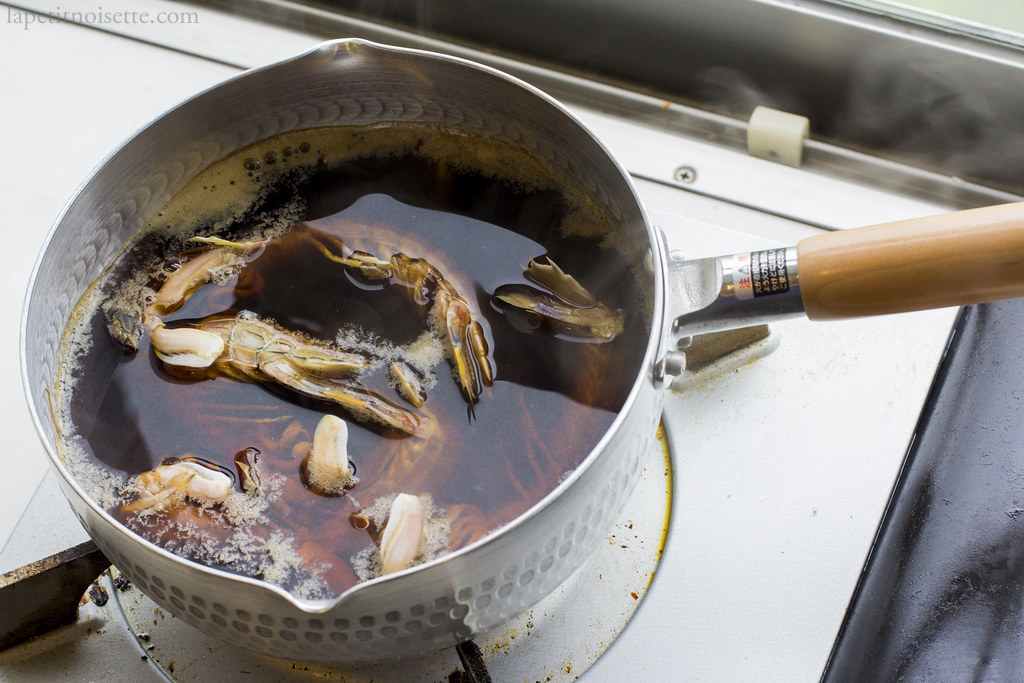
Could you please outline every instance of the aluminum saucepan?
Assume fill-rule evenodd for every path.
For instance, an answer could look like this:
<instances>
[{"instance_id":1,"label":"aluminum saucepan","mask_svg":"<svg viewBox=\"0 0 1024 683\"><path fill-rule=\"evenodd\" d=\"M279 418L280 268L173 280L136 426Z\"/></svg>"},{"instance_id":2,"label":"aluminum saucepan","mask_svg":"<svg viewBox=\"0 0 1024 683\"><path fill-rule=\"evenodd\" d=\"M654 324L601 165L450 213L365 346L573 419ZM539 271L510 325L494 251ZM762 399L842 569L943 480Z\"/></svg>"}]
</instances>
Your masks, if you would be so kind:
<instances>
[{"instance_id":1,"label":"aluminum saucepan","mask_svg":"<svg viewBox=\"0 0 1024 683\"><path fill-rule=\"evenodd\" d=\"M600 544L634 488L645 453L654 447L665 385L685 361L682 341L686 336L808 311L813 317L860 315L964 303L1024 294L1024 209L1017 205L948 216L941 219L811 238L798 247L702 261L672 259L651 226L629 176L602 143L564 107L540 91L496 70L447 56L347 39L323 44L298 57L241 74L186 101L134 135L104 161L69 202L49 236L31 279L22 322L22 373L32 415L63 489L77 517L110 560L160 606L215 638L272 655L308 662L343 663L409 656L458 644L523 612L563 582ZM322 126L376 125L407 121L437 123L515 145L584 188L612 219L621 238L614 241L638 282L646 338L640 368L617 419L573 473L523 515L482 540L437 560L363 583L330 601L304 600L270 584L189 562L136 536L90 499L59 455L49 399L57 381L60 340L76 302L135 232L197 173L235 151L276 134ZM950 283L962 284L960 293L949 294Z\"/></svg>"}]
</instances>

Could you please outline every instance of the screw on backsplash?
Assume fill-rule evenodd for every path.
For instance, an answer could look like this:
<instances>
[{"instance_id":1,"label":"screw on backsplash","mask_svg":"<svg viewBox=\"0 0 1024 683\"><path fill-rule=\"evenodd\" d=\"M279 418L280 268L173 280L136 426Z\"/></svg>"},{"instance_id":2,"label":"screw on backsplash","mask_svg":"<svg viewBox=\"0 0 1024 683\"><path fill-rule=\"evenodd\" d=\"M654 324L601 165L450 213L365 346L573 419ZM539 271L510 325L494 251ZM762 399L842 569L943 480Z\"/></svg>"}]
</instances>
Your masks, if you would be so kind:
<instances>
[{"instance_id":1,"label":"screw on backsplash","mask_svg":"<svg viewBox=\"0 0 1024 683\"><path fill-rule=\"evenodd\" d=\"M678 182L689 184L695 182L697 175L696 170L690 166L681 166L675 170L674 179Z\"/></svg>"}]
</instances>

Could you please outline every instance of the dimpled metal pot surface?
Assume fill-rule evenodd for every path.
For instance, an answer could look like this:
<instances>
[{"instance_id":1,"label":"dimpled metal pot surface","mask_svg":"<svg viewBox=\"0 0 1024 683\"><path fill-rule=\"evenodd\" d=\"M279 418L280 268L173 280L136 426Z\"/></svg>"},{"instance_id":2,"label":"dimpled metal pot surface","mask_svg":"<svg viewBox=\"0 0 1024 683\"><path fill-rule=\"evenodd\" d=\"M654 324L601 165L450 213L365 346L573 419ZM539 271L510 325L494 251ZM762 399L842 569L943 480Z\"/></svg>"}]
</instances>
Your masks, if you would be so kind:
<instances>
[{"instance_id":1,"label":"dimpled metal pot surface","mask_svg":"<svg viewBox=\"0 0 1024 683\"><path fill-rule=\"evenodd\" d=\"M663 392L652 371L663 339L664 260L628 176L595 137L558 103L531 87L495 70L445 56L351 40L326 43L296 58L241 74L183 103L134 135L102 163L68 204L51 233L30 282L22 326L22 371L30 408L64 492L83 525L112 562L160 606L214 637L265 653L302 661L338 663L408 656L453 645L499 625L530 607L567 578L598 545L633 489L644 450L654 448ZM189 562L135 536L89 499L58 456L47 388L55 386L61 335L76 302L130 237L186 183L211 164L248 145L280 133L324 126L406 122L438 123L519 146L586 189L624 233L624 258L646 271L636 275L649 306L643 323L650 333L639 375L619 416L581 465L558 488L521 517L475 544L427 564L358 585L331 601L303 601L272 585Z\"/></svg>"}]
</instances>

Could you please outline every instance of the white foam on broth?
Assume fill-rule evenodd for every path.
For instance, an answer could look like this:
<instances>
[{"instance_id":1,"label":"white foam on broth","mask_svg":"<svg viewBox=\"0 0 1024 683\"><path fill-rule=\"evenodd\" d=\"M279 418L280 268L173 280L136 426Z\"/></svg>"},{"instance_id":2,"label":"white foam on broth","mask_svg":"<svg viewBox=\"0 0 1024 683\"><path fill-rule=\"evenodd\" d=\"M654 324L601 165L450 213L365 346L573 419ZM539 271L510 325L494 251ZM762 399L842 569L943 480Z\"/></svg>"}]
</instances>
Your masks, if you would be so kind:
<instances>
[{"instance_id":1,"label":"white foam on broth","mask_svg":"<svg viewBox=\"0 0 1024 683\"><path fill-rule=\"evenodd\" d=\"M270 529L266 510L289 494L284 476L272 473L263 480L263 496L252 496L235 490L223 503L186 505L172 515L143 510L126 521L130 529L170 550L212 566L220 566L287 588L299 597L316 598L333 593L326 578L336 566L331 553L308 543L297 547L296 540L280 528ZM133 498L133 475L110 468L94 458L86 441L76 430L71 416L76 380L83 370L79 362L92 349L95 317L105 306L131 310L156 296L151 273L139 273L125 280L113 299L102 292L109 269L88 290L78 304L66 330L54 408L59 428L58 451L74 478L101 508L112 510ZM172 254L195 248L185 240L197 234L217 235L237 223L259 197L289 170L282 164L243 174L237 172L269 146L266 140L212 167L195 179L126 246L126 250L144 236L159 232ZM376 360L366 373L379 372L390 361L403 360L422 374L427 390L438 384L437 369L449 355L433 315L427 329L411 342L399 345L353 325L342 328L333 342L340 348L368 350ZM304 164L329 164L345 159L381 153L379 137L355 138L348 131L316 130L287 135L273 141L274 148L291 148L295 159L309 153ZM509 519L490 524L483 532L473 527L481 516L465 505L436 506L430 493L414 492L425 501L430 512L425 546L418 562L428 561L449 551L451 533L459 537L456 548L508 523ZM547 176L529 156L496 146L491 157L462 159L462 163L509 176L525 185ZM404 154L415 148L436 146L423 152L459 160L464 155L458 136L426 137L422 128L389 130L389 154ZM298 201L272 214L257 217L237 239L274 241L300 220L305 207ZM575 235L583 234L607 243L616 234L597 218L589 198L567 214L563 231ZM339 505L366 515L375 529L383 529L394 494L375 497L368 507L360 510L358 489L339 498ZM379 550L369 534L362 549L347 560L359 581L380 573ZM230 284L245 264L242 258L215 273L211 286ZM293 434L292 457L308 452L310 434ZM522 177L510 170L510 160L522 164ZM162 256L151 267L167 269L169 260ZM555 484L572 468L559 470Z\"/></svg>"}]
</instances>

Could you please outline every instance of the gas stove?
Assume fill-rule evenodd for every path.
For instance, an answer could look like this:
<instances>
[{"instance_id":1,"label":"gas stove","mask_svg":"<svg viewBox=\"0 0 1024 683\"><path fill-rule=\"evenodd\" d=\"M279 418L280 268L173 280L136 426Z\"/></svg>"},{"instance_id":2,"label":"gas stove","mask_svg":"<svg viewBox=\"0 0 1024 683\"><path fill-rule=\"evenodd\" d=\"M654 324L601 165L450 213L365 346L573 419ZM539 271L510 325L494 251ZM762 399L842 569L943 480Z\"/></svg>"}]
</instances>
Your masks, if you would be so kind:
<instances>
[{"instance_id":1,"label":"gas stove","mask_svg":"<svg viewBox=\"0 0 1024 683\"><path fill-rule=\"evenodd\" d=\"M945 310L827 324L796 320L773 325L770 335L680 377L670 387L662 422L664 453L652 453L640 485L600 551L552 595L507 625L479 638L468 665L453 650L412 662L342 671L275 660L210 641L117 578L116 568L98 582L108 596L86 600L75 624L0 653L0 680L104 680L456 680L477 662L496 680L813 680L821 675L872 544L957 311ZM400 41L496 62L560 98L594 130L633 175L653 223L664 232L670 249L694 258L785 245L819 232L928 214L1012 198L1006 193L808 141L806 167L793 168L750 156L733 142L744 125L684 105L354 21L351 36ZM8 182L12 223L25 227L15 238L28 254L36 252L60 206L89 168L124 135L185 96L234 72L310 48L320 38L311 31L283 29L199 7L202 25L194 35L133 25L86 28L69 23L43 24L6 36L0 54L23 69L2 76L13 91L27 93L27 82L53 82L57 87L33 95L38 104L2 113L6 131L35 131L7 142L34 170ZM87 540L55 485L19 394L9 391L13 407L3 419L19 456L15 476L2 483L1 574ZM14 12L50 10L24 2ZM147 83L126 97L123 83ZM219 57L211 36L223 37ZM50 172L54 158L69 160ZM39 190L40 176L52 181Z\"/></svg>"}]
</instances>

